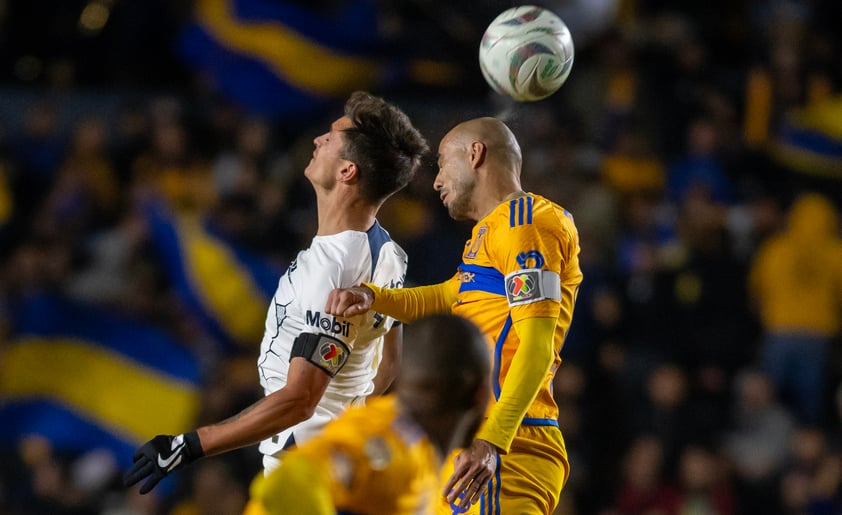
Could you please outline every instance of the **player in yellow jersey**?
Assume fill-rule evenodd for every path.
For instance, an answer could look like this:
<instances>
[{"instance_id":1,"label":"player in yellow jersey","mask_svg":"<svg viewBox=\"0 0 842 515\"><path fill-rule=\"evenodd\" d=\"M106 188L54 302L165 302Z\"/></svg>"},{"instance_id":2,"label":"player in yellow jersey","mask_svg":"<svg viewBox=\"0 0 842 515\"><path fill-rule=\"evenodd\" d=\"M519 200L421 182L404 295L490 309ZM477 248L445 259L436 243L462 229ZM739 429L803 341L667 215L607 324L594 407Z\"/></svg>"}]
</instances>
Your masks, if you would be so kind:
<instances>
[{"instance_id":1,"label":"player in yellow jersey","mask_svg":"<svg viewBox=\"0 0 842 515\"><path fill-rule=\"evenodd\" d=\"M490 359L483 336L475 325L464 318L451 315L436 315L417 322L407 329L405 349L394 394L369 400L365 407L351 409L327 425L321 433L285 454L278 469L253 486L253 497L261 502L262 510L251 502L249 514L329 514L416 515L434 513L439 491L440 468L447 453L453 448L466 445L473 436L482 419L488 402L490 385Z\"/></svg>"},{"instance_id":2,"label":"player in yellow jersey","mask_svg":"<svg viewBox=\"0 0 842 515\"><path fill-rule=\"evenodd\" d=\"M453 472L445 482L441 513L463 513L470 503L470 513L517 515L552 514L570 472L566 450L557 422L558 410L551 393L551 380L561 362L560 351L572 319L574 305L582 274L578 263L579 239L571 214L542 196L522 191L520 181L522 157L520 147L510 129L497 118L478 118L459 124L447 133L439 145L438 168L434 186L453 219L476 221L456 275L441 284L399 290L382 288L369 284L332 291L325 310L336 315L350 316L372 309L407 323L432 313L450 312L470 318L484 332L493 356L492 380L493 396L485 420L472 443L450 462Z\"/></svg>"}]
</instances>

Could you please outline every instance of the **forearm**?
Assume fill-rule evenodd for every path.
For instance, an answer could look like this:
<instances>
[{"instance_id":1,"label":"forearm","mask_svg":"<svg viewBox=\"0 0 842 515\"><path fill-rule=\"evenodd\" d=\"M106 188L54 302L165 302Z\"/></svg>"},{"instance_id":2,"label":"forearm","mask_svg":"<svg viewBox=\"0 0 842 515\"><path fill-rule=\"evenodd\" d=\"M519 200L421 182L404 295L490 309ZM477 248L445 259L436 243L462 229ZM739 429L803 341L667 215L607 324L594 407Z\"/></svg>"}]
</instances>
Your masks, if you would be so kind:
<instances>
[{"instance_id":1,"label":"forearm","mask_svg":"<svg viewBox=\"0 0 842 515\"><path fill-rule=\"evenodd\" d=\"M300 422L308 419L313 414L309 402L285 389L281 389L259 400L236 415L218 423L201 427L197 430L205 455L214 455L254 444Z\"/></svg>"},{"instance_id":2,"label":"forearm","mask_svg":"<svg viewBox=\"0 0 842 515\"><path fill-rule=\"evenodd\" d=\"M284 387L256 402L233 417L216 424L201 427L194 431L175 436L169 435L158 435L138 449L133 458L134 464L123 480L127 487L146 479L140 490L141 494L150 492L159 481L175 470L203 457L218 454L253 444L311 417L329 382L329 375L323 370L306 361L302 356L291 359L287 375L287 382Z\"/></svg>"},{"instance_id":3,"label":"forearm","mask_svg":"<svg viewBox=\"0 0 842 515\"><path fill-rule=\"evenodd\" d=\"M401 321L407 323L432 314L449 312L457 294L457 288L452 279L439 284L408 288L381 288L369 283L364 284L375 293L372 309Z\"/></svg>"},{"instance_id":4,"label":"forearm","mask_svg":"<svg viewBox=\"0 0 842 515\"><path fill-rule=\"evenodd\" d=\"M488 441L507 453L515 434L522 421L525 414L547 379L547 374L555 358L553 340L556 320L552 318L531 318L517 322L514 327L521 342L513 358L497 401L490 411L489 416L475 438Z\"/></svg>"},{"instance_id":5,"label":"forearm","mask_svg":"<svg viewBox=\"0 0 842 515\"><path fill-rule=\"evenodd\" d=\"M403 327L399 325L390 330L384 337L381 360L378 366L377 372L373 380L374 388L372 395L381 395L387 392L392 384L398 373L398 366L401 359Z\"/></svg>"}]
</instances>

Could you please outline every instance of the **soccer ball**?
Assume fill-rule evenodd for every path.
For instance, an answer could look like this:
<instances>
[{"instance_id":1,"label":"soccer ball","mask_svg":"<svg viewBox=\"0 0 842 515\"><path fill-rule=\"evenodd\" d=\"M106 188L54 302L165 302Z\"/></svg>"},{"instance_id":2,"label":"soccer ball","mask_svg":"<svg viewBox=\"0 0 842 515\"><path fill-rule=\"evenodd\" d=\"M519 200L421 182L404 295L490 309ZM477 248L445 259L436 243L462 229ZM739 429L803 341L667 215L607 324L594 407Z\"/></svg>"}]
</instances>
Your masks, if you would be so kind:
<instances>
[{"instance_id":1,"label":"soccer ball","mask_svg":"<svg viewBox=\"0 0 842 515\"><path fill-rule=\"evenodd\" d=\"M574 47L570 31L559 17L546 9L534 6L518 6L504 11L489 24L482 38L479 50L479 64L485 80L497 93L509 96L518 101L536 101L548 97L560 88L570 74L574 57Z\"/></svg>"}]
</instances>

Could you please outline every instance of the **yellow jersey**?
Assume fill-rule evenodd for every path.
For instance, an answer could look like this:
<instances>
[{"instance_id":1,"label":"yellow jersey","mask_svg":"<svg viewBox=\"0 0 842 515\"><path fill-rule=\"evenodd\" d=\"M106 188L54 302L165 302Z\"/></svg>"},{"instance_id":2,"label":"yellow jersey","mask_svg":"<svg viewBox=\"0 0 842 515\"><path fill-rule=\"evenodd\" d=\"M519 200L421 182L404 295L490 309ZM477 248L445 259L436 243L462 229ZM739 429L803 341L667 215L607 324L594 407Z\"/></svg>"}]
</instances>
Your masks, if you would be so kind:
<instances>
[{"instance_id":1,"label":"yellow jersey","mask_svg":"<svg viewBox=\"0 0 842 515\"><path fill-rule=\"evenodd\" d=\"M401 414L396 396L389 395L369 400L365 407L352 408L326 426L323 431L283 456L280 467L267 476L259 495L267 513L322 513L306 504L300 486L299 477L307 476L306 490L322 490L338 513L347 514L417 515L434 513L433 502L439 498L439 472L442 462L433 445L419 426Z\"/></svg>"},{"instance_id":2,"label":"yellow jersey","mask_svg":"<svg viewBox=\"0 0 842 515\"><path fill-rule=\"evenodd\" d=\"M522 423L526 425L557 425L558 409L551 392L552 377L561 362L560 351L571 322L576 297L582 278L578 260L579 248L578 234L571 213L540 195L529 193L499 205L474 226L471 238L466 244L458 271L454 278L458 283L457 299L452 308L453 313L470 319L491 339L493 360L492 379L494 398L488 410L491 410L507 377L511 360L520 343L513 324L528 318L556 318L556 325L553 340L555 359L537 396L528 409Z\"/></svg>"}]
</instances>

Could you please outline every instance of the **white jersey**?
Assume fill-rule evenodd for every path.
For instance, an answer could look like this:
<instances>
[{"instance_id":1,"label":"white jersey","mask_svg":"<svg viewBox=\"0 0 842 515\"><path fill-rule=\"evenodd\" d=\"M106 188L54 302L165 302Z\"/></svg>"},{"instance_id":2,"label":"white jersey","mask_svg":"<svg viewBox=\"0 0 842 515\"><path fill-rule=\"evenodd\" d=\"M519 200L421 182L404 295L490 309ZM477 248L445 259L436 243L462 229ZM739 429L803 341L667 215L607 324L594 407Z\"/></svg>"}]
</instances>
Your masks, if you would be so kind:
<instances>
[{"instance_id":1,"label":"white jersey","mask_svg":"<svg viewBox=\"0 0 842 515\"><path fill-rule=\"evenodd\" d=\"M369 395L373 390L373 379L380 361L383 339L394 323L393 319L371 311L351 318L334 317L324 313L327 298L332 289L356 286L365 281L383 287L401 287L406 276L407 255L377 222L367 232L349 231L327 236L316 236L308 249L300 252L281 278L268 311L258 364L260 381L267 395L281 389L286 383L293 340L303 332L326 334L341 340L352 350L344 366L330 382L312 417L260 443L260 451L267 457L273 456L290 444L303 442L344 411L355 397ZM264 458L264 464L276 462Z\"/></svg>"}]
</instances>

